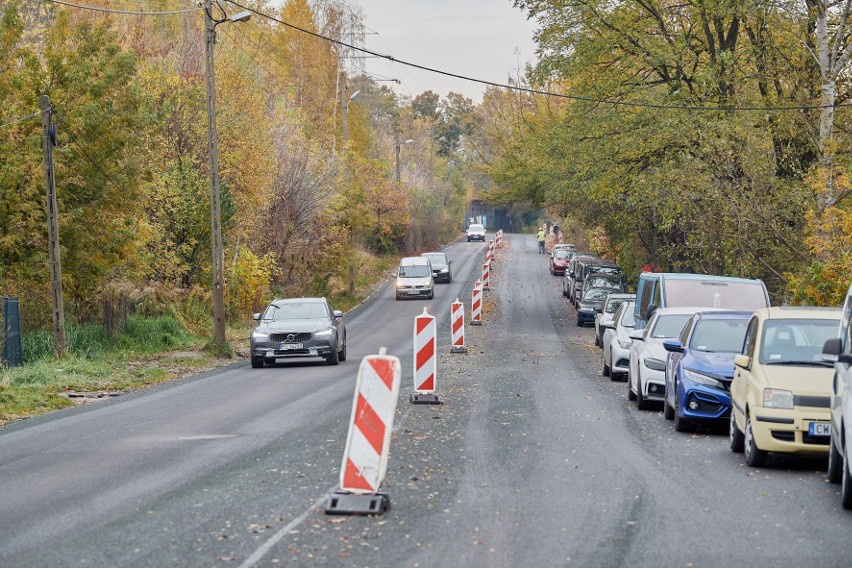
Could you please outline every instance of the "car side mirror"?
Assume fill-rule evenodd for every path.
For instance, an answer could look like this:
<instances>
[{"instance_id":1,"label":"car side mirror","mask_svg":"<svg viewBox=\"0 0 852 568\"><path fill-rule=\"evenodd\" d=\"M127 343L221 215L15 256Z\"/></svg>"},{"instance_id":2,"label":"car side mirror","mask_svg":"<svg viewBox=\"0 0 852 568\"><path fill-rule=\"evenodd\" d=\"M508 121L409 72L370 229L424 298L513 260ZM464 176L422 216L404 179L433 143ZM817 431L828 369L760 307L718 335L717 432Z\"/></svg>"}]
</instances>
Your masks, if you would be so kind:
<instances>
[{"instance_id":1,"label":"car side mirror","mask_svg":"<svg viewBox=\"0 0 852 568\"><path fill-rule=\"evenodd\" d=\"M601 324L602 327L606 329L615 329L615 326L613 322L611 320L610 322L604 323Z\"/></svg>"},{"instance_id":2,"label":"car side mirror","mask_svg":"<svg viewBox=\"0 0 852 568\"><path fill-rule=\"evenodd\" d=\"M843 346L841 338L833 338L826 341L823 347L822 354L822 360L833 363L838 362L848 364L852 364L852 355L842 353Z\"/></svg>"},{"instance_id":3,"label":"car side mirror","mask_svg":"<svg viewBox=\"0 0 852 568\"><path fill-rule=\"evenodd\" d=\"M334 318L342 318L344 314L343 311L339 310L333 310L333 314Z\"/></svg>"},{"instance_id":4,"label":"car side mirror","mask_svg":"<svg viewBox=\"0 0 852 568\"><path fill-rule=\"evenodd\" d=\"M734 361L735 366L747 369L751 366L751 357L743 354L739 354L735 356Z\"/></svg>"},{"instance_id":5,"label":"car side mirror","mask_svg":"<svg viewBox=\"0 0 852 568\"><path fill-rule=\"evenodd\" d=\"M646 320L650 320L650 319L654 313L658 308L659 307L655 304L649 304L646 309L646 313L645 318Z\"/></svg>"},{"instance_id":6,"label":"car side mirror","mask_svg":"<svg viewBox=\"0 0 852 568\"><path fill-rule=\"evenodd\" d=\"M447 265L451 265L453 262L452 260L448 260L447 263Z\"/></svg>"},{"instance_id":7,"label":"car side mirror","mask_svg":"<svg viewBox=\"0 0 852 568\"><path fill-rule=\"evenodd\" d=\"M645 336L645 330L639 330L633 332L629 334L629 338L633 340L637 340L640 341L644 340Z\"/></svg>"},{"instance_id":8,"label":"car side mirror","mask_svg":"<svg viewBox=\"0 0 852 568\"><path fill-rule=\"evenodd\" d=\"M253 320L255 321L259 321L261 317L261 314L259 313L254 313L252 317Z\"/></svg>"},{"instance_id":9,"label":"car side mirror","mask_svg":"<svg viewBox=\"0 0 852 568\"><path fill-rule=\"evenodd\" d=\"M679 340L667 340L663 342L663 346L666 351L673 353L684 353L684 348Z\"/></svg>"}]
</instances>

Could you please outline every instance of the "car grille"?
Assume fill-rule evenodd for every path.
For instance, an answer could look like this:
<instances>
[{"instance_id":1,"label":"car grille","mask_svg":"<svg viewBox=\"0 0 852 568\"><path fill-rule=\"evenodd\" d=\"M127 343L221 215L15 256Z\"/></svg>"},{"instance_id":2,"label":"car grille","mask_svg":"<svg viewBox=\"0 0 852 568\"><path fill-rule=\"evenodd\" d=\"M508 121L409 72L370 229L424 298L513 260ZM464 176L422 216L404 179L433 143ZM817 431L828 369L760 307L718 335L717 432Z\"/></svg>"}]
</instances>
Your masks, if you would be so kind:
<instances>
[{"instance_id":1,"label":"car grille","mask_svg":"<svg viewBox=\"0 0 852 568\"><path fill-rule=\"evenodd\" d=\"M794 398L794 406L802 406L820 408L830 408L830 397L812 396L799 396L797 394Z\"/></svg>"},{"instance_id":2,"label":"car grille","mask_svg":"<svg viewBox=\"0 0 852 568\"><path fill-rule=\"evenodd\" d=\"M308 332L304 333L287 332L289 333L274 333L270 335L270 340L274 342L291 343L298 343L311 340L312 334Z\"/></svg>"}]
</instances>

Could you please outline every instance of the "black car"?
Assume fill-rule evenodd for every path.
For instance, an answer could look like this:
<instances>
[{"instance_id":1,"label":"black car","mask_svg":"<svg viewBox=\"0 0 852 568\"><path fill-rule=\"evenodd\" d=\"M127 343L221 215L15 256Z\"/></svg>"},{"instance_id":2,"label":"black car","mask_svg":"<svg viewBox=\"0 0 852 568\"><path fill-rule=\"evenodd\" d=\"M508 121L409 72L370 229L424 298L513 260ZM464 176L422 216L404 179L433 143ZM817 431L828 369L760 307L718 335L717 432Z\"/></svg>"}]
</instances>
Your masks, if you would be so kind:
<instances>
[{"instance_id":1,"label":"black car","mask_svg":"<svg viewBox=\"0 0 852 568\"><path fill-rule=\"evenodd\" d=\"M620 276L616 275L593 273L587 278L582 297L578 299L577 314L577 326L581 327L588 323L594 323L595 319L597 313L602 311L604 302L609 294L614 293L620 293L624 292L624 286Z\"/></svg>"},{"instance_id":2,"label":"black car","mask_svg":"<svg viewBox=\"0 0 852 568\"><path fill-rule=\"evenodd\" d=\"M439 252L430 252L428 253L424 253L420 256L426 257L430 260L432 268L433 276L435 283L439 282L450 283L452 280L452 271L451 267L452 261L448 259L445 253Z\"/></svg>"},{"instance_id":3,"label":"black car","mask_svg":"<svg viewBox=\"0 0 852 568\"><path fill-rule=\"evenodd\" d=\"M276 359L283 358L323 357L329 365L337 365L339 361L346 361L346 333L342 311L333 309L325 298L292 298L274 300L266 309L261 317L260 313L254 314L253 319L259 323L250 335L251 365L255 368L262 368L265 363L274 363Z\"/></svg>"}]
</instances>

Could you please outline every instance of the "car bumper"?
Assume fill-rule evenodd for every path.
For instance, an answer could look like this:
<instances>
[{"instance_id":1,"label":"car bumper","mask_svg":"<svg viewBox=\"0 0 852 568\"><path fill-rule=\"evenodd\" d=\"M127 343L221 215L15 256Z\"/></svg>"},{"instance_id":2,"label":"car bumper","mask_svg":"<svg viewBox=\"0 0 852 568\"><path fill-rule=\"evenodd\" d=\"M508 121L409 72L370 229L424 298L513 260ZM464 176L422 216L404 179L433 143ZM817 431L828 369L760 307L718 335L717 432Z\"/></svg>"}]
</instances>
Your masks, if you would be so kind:
<instances>
[{"instance_id":1,"label":"car bumper","mask_svg":"<svg viewBox=\"0 0 852 568\"><path fill-rule=\"evenodd\" d=\"M438 272L434 272L433 277L435 282L448 283L451 281L451 274L448 272L444 273Z\"/></svg>"},{"instance_id":2,"label":"car bumper","mask_svg":"<svg viewBox=\"0 0 852 568\"><path fill-rule=\"evenodd\" d=\"M336 347L333 345L332 340L322 340L312 339L312 340L301 343L301 348L297 349L286 348L287 344L283 344L272 342L266 342L258 343L252 346L251 351L252 357L262 357L268 361L281 358L325 357L330 355Z\"/></svg>"},{"instance_id":3,"label":"car bumper","mask_svg":"<svg viewBox=\"0 0 852 568\"><path fill-rule=\"evenodd\" d=\"M467 238L468 242L476 240L484 242L485 240L485 236L483 235L468 235Z\"/></svg>"},{"instance_id":4,"label":"car bumper","mask_svg":"<svg viewBox=\"0 0 852 568\"><path fill-rule=\"evenodd\" d=\"M762 450L774 452L813 454L821 455L828 454L830 436L810 436L809 431L811 422L823 422L828 423L830 419L830 409L787 410L756 407L751 409L752 417L752 431L757 446Z\"/></svg>"},{"instance_id":5,"label":"car bumper","mask_svg":"<svg viewBox=\"0 0 852 568\"><path fill-rule=\"evenodd\" d=\"M644 366L644 362L640 362L643 366L640 375L643 381L642 387L644 399L653 400L663 401L665 396L665 376L663 371L658 371Z\"/></svg>"},{"instance_id":6,"label":"car bumper","mask_svg":"<svg viewBox=\"0 0 852 568\"><path fill-rule=\"evenodd\" d=\"M679 415L692 421L711 420L722 419L729 416L731 399L728 392L692 382L687 379L682 379L678 386L677 399L677 411ZM692 409L691 405L697 407Z\"/></svg>"},{"instance_id":7,"label":"car bumper","mask_svg":"<svg viewBox=\"0 0 852 568\"><path fill-rule=\"evenodd\" d=\"M433 293L433 288L397 288L396 293L396 299L410 298L427 297L431 297Z\"/></svg>"},{"instance_id":8,"label":"car bumper","mask_svg":"<svg viewBox=\"0 0 852 568\"><path fill-rule=\"evenodd\" d=\"M554 275L559 275L564 276L566 270L566 266L552 265L551 269Z\"/></svg>"},{"instance_id":9,"label":"car bumper","mask_svg":"<svg viewBox=\"0 0 852 568\"><path fill-rule=\"evenodd\" d=\"M578 322L587 323L594 323L597 312L595 310L591 310L579 309L578 312Z\"/></svg>"},{"instance_id":10,"label":"car bumper","mask_svg":"<svg viewBox=\"0 0 852 568\"><path fill-rule=\"evenodd\" d=\"M621 373L625 374L629 373L629 359L630 353L629 349L623 349L615 342L611 347L612 363L612 371L616 373Z\"/></svg>"}]
</instances>

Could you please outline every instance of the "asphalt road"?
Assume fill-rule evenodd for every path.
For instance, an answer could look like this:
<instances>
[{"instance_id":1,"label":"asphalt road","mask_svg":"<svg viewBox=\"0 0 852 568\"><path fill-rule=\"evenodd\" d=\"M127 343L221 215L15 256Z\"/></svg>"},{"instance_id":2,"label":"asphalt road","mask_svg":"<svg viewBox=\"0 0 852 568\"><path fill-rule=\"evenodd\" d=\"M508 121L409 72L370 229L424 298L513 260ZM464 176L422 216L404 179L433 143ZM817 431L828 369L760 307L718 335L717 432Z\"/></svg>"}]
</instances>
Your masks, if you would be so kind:
<instances>
[{"instance_id":1,"label":"asphalt road","mask_svg":"<svg viewBox=\"0 0 852 568\"><path fill-rule=\"evenodd\" d=\"M576 313L561 296L559 278L550 275L532 235L509 235L496 260L493 291L487 294L484 326L467 328L468 354L449 354L449 305L458 296L469 306L472 283L480 274L483 244L458 242L446 250L454 262L455 283L438 286L435 300L395 301L389 286L347 318L350 360L335 368L319 363L288 363L254 371L246 364L117 399L0 429L0 566L722 566L852 566L852 516L841 509L836 487L825 483L824 459L771 459L766 468L754 469L728 450L725 427L681 435L656 411L639 411L626 397L627 385L600 376L600 352L593 344L593 329L576 327ZM327 517L319 506L337 485L358 361L383 346L403 361L403 376L385 486L394 506L379 517ZM438 319L438 390L444 405L412 405L412 320L426 306Z\"/></svg>"}]
</instances>

